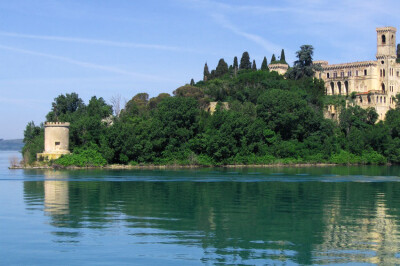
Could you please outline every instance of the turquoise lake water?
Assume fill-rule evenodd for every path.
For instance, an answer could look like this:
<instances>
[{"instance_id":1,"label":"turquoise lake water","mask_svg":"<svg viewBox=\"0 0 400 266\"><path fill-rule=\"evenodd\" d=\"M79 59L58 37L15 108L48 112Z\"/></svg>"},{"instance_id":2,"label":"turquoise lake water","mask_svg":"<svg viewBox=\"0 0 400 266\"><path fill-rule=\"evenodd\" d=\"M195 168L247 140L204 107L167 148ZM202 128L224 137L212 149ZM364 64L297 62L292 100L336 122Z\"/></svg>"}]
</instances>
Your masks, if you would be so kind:
<instances>
[{"instance_id":1,"label":"turquoise lake water","mask_svg":"<svg viewBox=\"0 0 400 266\"><path fill-rule=\"evenodd\" d=\"M379 264L389 265L400 264L400 167L341 167L214 169L174 170L84 170L64 171L44 170L8 170L9 160L17 152L0 152L0 265L210 265L217 264L267 265L348 264L363 265Z\"/></svg>"}]
</instances>

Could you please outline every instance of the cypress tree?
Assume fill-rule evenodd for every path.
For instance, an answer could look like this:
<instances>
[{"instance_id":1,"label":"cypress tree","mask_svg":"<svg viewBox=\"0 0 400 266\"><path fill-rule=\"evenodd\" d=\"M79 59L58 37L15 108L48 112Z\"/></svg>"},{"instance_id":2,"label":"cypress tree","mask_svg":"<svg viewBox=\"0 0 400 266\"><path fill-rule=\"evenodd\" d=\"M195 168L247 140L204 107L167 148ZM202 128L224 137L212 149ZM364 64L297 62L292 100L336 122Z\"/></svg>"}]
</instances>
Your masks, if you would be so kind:
<instances>
[{"instance_id":1,"label":"cypress tree","mask_svg":"<svg viewBox=\"0 0 400 266\"><path fill-rule=\"evenodd\" d=\"M207 63L205 63L203 74L203 80L206 81L207 81L208 77L209 79L210 74Z\"/></svg>"},{"instance_id":2,"label":"cypress tree","mask_svg":"<svg viewBox=\"0 0 400 266\"><path fill-rule=\"evenodd\" d=\"M400 44L398 44L397 47L397 62L400 63Z\"/></svg>"},{"instance_id":3,"label":"cypress tree","mask_svg":"<svg viewBox=\"0 0 400 266\"><path fill-rule=\"evenodd\" d=\"M275 54L273 54L271 60L271 64L272 64L276 63L276 59Z\"/></svg>"},{"instance_id":4,"label":"cypress tree","mask_svg":"<svg viewBox=\"0 0 400 266\"><path fill-rule=\"evenodd\" d=\"M192 78L190 82L190 85L193 86L195 85L194 79Z\"/></svg>"},{"instance_id":5,"label":"cypress tree","mask_svg":"<svg viewBox=\"0 0 400 266\"><path fill-rule=\"evenodd\" d=\"M236 56L235 55L233 63L233 67L236 71L238 68L238 60Z\"/></svg>"},{"instance_id":6,"label":"cypress tree","mask_svg":"<svg viewBox=\"0 0 400 266\"><path fill-rule=\"evenodd\" d=\"M239 68L242 69L251 69L251 64L249 54L248 52L244 52L242 55L240 64Z\"/></svg>"},{"instance_id":7,"label":"cypress tree","mask_svg":"<svg viewBox=\"0 0 400 266\"><path fill-rule=\"evenodd\" d=\"M268 70L268 65L266 57L265 56L262 62L261 69L262 70Z\"/></svg>"},{"instance_id":8,"label":"cypress tree","mask_svg":"<svg viewBox=\"0 0 400 266\"><path fill-rule=\"evenodd\" d=\"M281 52L280 63L285 64L287 64L285 58L285 53L283 48Z\"/></svg>"},{"instance_id":9,"label":"cypress tree","mask_svg":"<svg viewBox=\"0 0 400 266\"><path fill-rule=\"evenodd\" d=\"M257 68L255 60L253 60L252 66L252 70L255 71L257 71Z\"/></svg>"},{"instance_id":10,"label":"cypress tree","mask_svg":"<svg viewBox=\"0 0 400 266\"><path fill-rule=\"evenodd\" d=\"M216 77L220 77L227 73L228 73L228 66L226 62L221 58L218 63L217 67L215 71L215 75Z\"/></svg>"}]
</instances>

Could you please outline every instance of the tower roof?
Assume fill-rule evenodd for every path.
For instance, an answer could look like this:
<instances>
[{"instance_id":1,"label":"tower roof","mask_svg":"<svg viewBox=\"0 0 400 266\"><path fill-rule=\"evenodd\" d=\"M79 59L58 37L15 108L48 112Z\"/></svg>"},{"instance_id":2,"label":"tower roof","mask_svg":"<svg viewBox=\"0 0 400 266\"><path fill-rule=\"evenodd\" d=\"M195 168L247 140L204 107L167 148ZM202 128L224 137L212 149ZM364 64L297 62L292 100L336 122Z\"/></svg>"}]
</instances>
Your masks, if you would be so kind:
<instances>
[{"instance_id":1,"label":"tower roof","mask_svg":"<svg viewBox=\"0 0 400 266\"><path fill-rule=\"evenodd\" d=\"M378 32L395 32L398 30L394 27L390 26L385 26L387 27L377 27L376 30Z\"/></svg>"}]
</instances>

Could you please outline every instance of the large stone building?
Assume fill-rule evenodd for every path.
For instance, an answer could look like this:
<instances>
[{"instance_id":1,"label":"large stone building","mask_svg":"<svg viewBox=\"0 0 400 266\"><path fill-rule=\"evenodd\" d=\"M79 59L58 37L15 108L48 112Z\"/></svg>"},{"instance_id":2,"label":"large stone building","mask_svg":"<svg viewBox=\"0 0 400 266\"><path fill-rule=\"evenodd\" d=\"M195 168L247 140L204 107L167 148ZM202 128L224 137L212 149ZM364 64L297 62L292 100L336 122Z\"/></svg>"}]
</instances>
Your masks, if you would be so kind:
<instances>
[{"instance_id":1,"label":"large stone building","mask_svg":"<svg viewBox=\"0 0 400 266\"><path fill-rule=\"evenodd\" d=\"M314 64L321 64L323 71L316 73L316 77L323 79L325 83L326 95L348 95L354 92L356 96L355 103L364 108L371 107L376 109L380 120L383 120L387 111L391 108L395 108L395 102L393 99L400 91L400 63L396 63L397 56L396 53L396 28L392 27L381 27L376 29L377 35L377 49L376 60L341 64L330 64L326 61L314 61ZM331 106L330 114L335 118L335 110Z\"/></svg>"},{"instance_id":2,"label":"large stone building","mask_svg":"<svg viewBox=\"0 0 400 266\"><path fill-rule=\"evenodd\" d=\"M69 148L69 129L70 123L66 122L67 123L61 122L46 122L44 126L44 153L38 153L37 156L38 160L42 159L45 160L53 160L57 159L63 155L70 153Z\"/></svg>"}]
</instances>

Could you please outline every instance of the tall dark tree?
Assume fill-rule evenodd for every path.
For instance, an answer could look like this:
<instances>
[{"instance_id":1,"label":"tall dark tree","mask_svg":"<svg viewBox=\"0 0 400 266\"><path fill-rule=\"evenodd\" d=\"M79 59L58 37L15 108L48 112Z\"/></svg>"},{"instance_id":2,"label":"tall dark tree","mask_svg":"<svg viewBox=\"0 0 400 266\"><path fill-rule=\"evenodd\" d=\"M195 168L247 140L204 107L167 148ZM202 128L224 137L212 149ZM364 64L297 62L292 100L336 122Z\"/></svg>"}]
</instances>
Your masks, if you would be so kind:
<instances>
[{"instance_id":1,"label":"tall dark tree","mask_svg":"<svg viewBox=\"0 0 400 266\"><path fill-rule=\"evenodd\" d=\"M248 52L244 52L242 55L240 63L240 67L238 68L243 69L251 69L251 65L249 53Z\"/></svg>"},{"instance_id":2,"label":"tall dark tree","mask_svg":"<svg viewBox=\"0 0 400 266\"><path fill-rule=\"evenodd\" d=\"M210 74L207 63L205 63L203 74L203 80L206 81L207 81L208 77L209 79Z\"/></svg>"},{"instance_id":3,"label":"tall dark tree","mask_svg":"<svg viewBox=\"0 0 400 266\"><path fill-rule=\"evenodd\" d=\"M194 79L192 78L190 82L190 85L193 86L195 85Z\"/></svg>"},{"instance_id":4,"label":"tall dark tree","mask_svg":"<svg viewBox=\"0 0 400 266\"><path fill-rule=\"evenodd\" d=\"M400 44L398 44L397 47L397 62L400 63Z\"/></svg>"},{"instance_id":5,"label":"tall dark tree","mask_svg":"<svg viewBox=\"0 0 400 266\"><path fill-rule=\"evenodd\" d=\"M310 45L301 45L300 50L296 52L296 57L297 55L298 60L295 61L294 66L293 68L289 69L289 70L286 74L287 77L291 79L296 79L294 80L300 79L304 77L313 77L315 73L315 71L319 71L322 69L320 65L312 65L313 47Z\"/></svg>"},{"instance_id":6,"label":"tall dark tree","mask_svg":"<svg viewBox=\"0 0 400 266\"><path fill-rule=\"evenodd\" d=\"M265 56L262 62L261 69L262 70L268 70L268 65L266 57Z\"/></svg>"},{"instance_id":7,"label":"tall dark tree","mask_svg":"<svg viewBox=\"0 0 400 266\"><path fill-rule=\"evenodd\" d=\"M238 67L238 60L236 56L234 57L233 66L233 70L235 77L237 75Z\"/></svg>"},{"instance_id":8,"label":"tall dark tree","mask_svg":"<svg viewBox=\"0 0 400 266\"><path fill-rule=\"evenodd\" d=\"M255 60L253 60L252 66L252 70L255 71L257 71L257 68Z\"/></svg>"},{"instance_id":9,"label":"tall dark tree","mask_svg":"<svg viewBox=\"0 0 400 266\"><path fill-rule=\"evenodd\" d=\"M234 58L233 64L233 68L237 70L238 68L238 60L236 56Z\"/></svg>"},{"instance_id":10,"label":"tall dark tree","mask_svg":"<svg viewBox=\"0 0 400 266\"><path fill-rule=\"evenodd\" d=\"M271 58L271 64L277 63L276 62L276 58L274 53Z\"/></svg>"},{"instance_id":11,"label":"tall dark tree","mask_svg":"<svg viewBox=\"0 0 400 266\"><path fill-rule=\"evenodd\" d=\"M283 48L281 52L280 63L284 64L288 64L287 63L285 59L285 53Z\"/></svg>"},{"instance_id":12,"label":"tall dark tree","mask_svg":"<svg viewBox=\"0 0 400 266\"><path fill-rule=\"evenodd\" d=\"M216 77L221 77L227 73L228 73L228 66L226 62L221 58L218 63L215 73Z\"/></svg>"}]
</instances>

